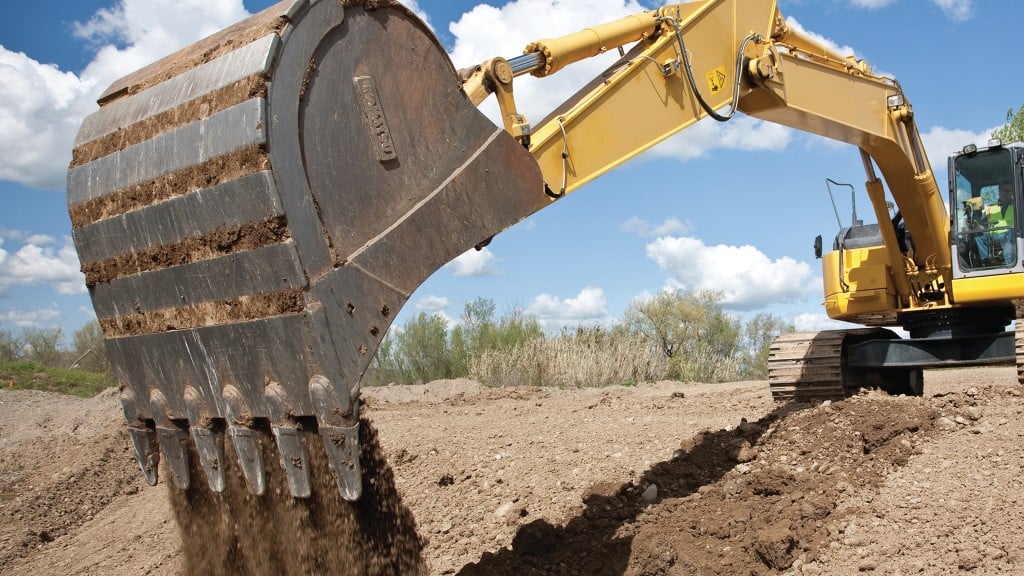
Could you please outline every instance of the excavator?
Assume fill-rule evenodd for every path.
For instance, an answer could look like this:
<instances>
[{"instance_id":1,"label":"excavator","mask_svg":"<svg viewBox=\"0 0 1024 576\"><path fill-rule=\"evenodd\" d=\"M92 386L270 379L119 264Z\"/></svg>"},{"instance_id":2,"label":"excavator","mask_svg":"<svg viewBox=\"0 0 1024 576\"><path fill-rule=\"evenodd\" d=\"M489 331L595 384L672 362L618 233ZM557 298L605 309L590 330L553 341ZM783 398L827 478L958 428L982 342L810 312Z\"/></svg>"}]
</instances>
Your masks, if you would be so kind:
<instances>
[{"instance_id":1,"label":"excavator","mask_svg":"<svg viewBox=\"0 0 1024 576\"><path fill-rule=\"evenodd\" d=\"M308 433L322 442L332 478L344 500L357 501L365 489L360 463L360 380L394 319L416 288L441 266L669 137L709 117L724 122L738 113L857 146L863 161L866 189L878 223L844 226L827 253L815 242L823 273L827 315L862 327L780 336L769 358L769 386L777 400L843 398L862 386L920 395L923 368L1021 363L1023 334L1016 303L1024 296L1021 227L1005 214L998 226L983 217L1006 186L1010 205L1022 202L1024 146L993 141L983 148L971 145L949 158L949 193L940 192L918 132L911 103L897 80L875 74L867 63L836 52L788 23L772 0L703 0L666 6L526 46L523 54L456 69L430 29L408 9L391 0L286 0L113 83L99 98L99 109L84 120L75 142L67 189L74 239L117 382L131 443L145 479L155 485L160 466L179 489L204 480L215 493L225 490L225 453L233 451L249 493L266 492L266 470L280 465L292 497L311 495ZM576 62L609 52L616 62L540 121L532 123L516 108L515 79L530 74L542 81ZM477 108L494 96L500 116L500 127ZM270 462L260 446L274 445L280 462Z\"/></svg>"}]
</instances>

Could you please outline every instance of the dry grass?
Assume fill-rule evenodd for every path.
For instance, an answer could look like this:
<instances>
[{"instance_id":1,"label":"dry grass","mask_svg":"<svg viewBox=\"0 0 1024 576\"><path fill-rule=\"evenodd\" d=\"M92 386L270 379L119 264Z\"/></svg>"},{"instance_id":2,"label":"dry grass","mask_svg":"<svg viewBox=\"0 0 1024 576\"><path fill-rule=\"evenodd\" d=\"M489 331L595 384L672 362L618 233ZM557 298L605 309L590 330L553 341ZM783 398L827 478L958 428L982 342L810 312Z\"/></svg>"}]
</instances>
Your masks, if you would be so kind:
<instances>
[{"instance_id":1,"label":"dry grass","mask_svg":"<svg viewBox=\"0 0 1024 576\"><path fill-rule=\"evenodd\" d=\"M599 330L580 330L573 334L564 334L558 338L530 340L505 351L487 351L471 360L469 366L470 377L482 383L497 387L525 385L573 388L632 384L663 379L667 373L668 365L659 351L640 339L621 333L610 333Z\"/></svg>"}]
</instances>

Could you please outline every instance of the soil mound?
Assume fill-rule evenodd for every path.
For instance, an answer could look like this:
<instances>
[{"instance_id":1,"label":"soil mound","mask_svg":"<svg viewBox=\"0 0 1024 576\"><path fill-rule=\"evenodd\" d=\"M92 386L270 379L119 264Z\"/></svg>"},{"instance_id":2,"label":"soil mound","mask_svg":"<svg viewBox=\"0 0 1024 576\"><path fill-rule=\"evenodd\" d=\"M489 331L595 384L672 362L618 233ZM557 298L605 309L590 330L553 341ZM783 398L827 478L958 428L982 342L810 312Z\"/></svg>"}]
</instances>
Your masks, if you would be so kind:
<instances>
[{"instance_id":1,"label":"soil mound","mask_svg":"<svg viewBox=\"0 0 1024 576\"><path fill-rule=\"evenodd\" d=\"M635 481L618 485L598 485L585 497L583 513L558 528L540 519L521 528L509 548L485 557L459 572L464 575L507 574L551 574L551 567L565 567L565 574L777 574L792 567L801 554L812 558L829 538L828 524L843 493L876 487L892 469L904 465L917 446L930 437L939 413L926 401L917 398L874 396L819 406L793 404L781 407L754 422L743 421L735 428L702 432L684 442L672 459L656 464Z\"/></svg>"}]
</instances>

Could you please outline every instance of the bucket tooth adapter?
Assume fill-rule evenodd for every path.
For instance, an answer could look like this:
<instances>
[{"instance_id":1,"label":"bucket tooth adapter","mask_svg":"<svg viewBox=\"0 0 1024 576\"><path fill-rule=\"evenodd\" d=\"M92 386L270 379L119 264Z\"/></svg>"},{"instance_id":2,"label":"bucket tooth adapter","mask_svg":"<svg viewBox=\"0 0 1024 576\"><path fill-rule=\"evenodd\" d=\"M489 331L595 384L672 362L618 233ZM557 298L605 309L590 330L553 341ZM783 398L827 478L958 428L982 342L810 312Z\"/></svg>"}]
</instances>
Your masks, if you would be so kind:
<instances>
[{"instance_id":1,"label":"bucket tooth adapter","mask_svg":"<svg viewBox=\"0 0 1024 576\"><path fill-rule=\"evenodd\" d=\"M430 30L402 5L382 0L287 0L114 83L99 99L100 109L85 119L77 137L68 178L68 204L75 242L120 391L132 443L146 481L155 485L161 454L174 485L184 489L198 480L188 471L202 469L212 491L225 489L224 454L234 452L252 494L265 491L264 466L283 466L293 496L309 496L312 482L302 432L319 432L343 498L357 500L363 489L359 463L359 385L363 375L397 313L420 284L443 265L547 204L538 164L521 144L484 117L466 96L456 70ZM260 445L275 442L281 462L262 462Z\"/></svg>"}]
</instances>

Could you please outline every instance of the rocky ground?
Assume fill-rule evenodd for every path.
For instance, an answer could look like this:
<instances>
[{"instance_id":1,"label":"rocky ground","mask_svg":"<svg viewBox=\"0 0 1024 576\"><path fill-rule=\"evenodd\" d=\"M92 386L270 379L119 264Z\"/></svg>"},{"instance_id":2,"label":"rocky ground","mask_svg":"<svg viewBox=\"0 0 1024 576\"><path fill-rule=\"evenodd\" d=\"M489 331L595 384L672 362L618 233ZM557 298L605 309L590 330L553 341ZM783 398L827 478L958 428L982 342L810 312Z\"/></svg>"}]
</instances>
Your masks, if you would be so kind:
<instances>
[{"instance_id":1,"label":"rocky ground","mask_svg":"<svg viewBox=\"0 0 1024 576\"><path fill-rule=\"evenodd\" d=\"M814 405L775 405L764 382L709 384L663 383L589 390L488 389L468 380L366 390L366 416L377 432L397 493L415 521L428 574L830 575L863 574L1024 574L1024 481L1024 395L1011 368L927 371L925 398L889 397L869 392L843 402ZM196 539L196 525L182 543L172 499L180 506L183 495L164 485L149 487L142 482L122 428L119 405L113 390L88 400L37 392L0 389L0 574L170 575L184 572L196 544L217 547L218 535ZM270 551L321 538L298 527L246 526L252 544Z\"/></svg>"}]
</instances>

